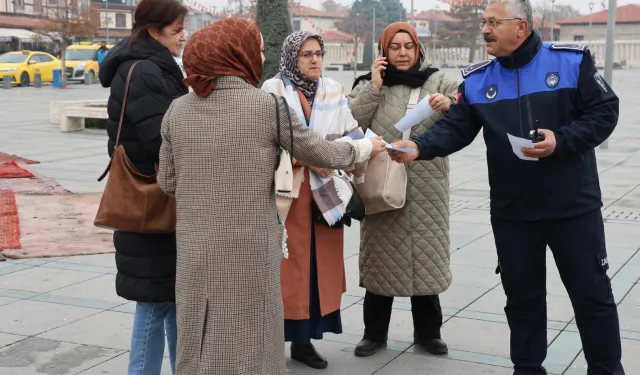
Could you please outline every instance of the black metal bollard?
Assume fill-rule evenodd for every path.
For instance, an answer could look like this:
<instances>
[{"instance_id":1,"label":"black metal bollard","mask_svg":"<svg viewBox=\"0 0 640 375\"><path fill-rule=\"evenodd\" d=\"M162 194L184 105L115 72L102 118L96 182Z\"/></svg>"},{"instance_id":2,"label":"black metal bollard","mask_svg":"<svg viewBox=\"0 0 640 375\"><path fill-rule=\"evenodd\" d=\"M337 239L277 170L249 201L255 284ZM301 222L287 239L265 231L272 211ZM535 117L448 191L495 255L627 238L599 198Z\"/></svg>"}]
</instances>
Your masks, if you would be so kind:
<instances>
[{"instance_id":1,"label":"black metal bollard","mask_svg":"<svg viewBox=\"0 0 640 375\"><path fill-rule=\"evenodd\" d=\"M3 89L11 89L11 76L9 75L4 75L2 80L3 82Z\"/></svg>"},{"instance_id":2,"label":"black metal bollard","mask_svg":"<svg viewBox=\"0 0 640 375\"><path fill-rule=\"evenodd\" d=\"M40 73L35 73L34 76L34 87L37 88L41 88L42 86L42 78Z\"/></svg>"}]
</instances>

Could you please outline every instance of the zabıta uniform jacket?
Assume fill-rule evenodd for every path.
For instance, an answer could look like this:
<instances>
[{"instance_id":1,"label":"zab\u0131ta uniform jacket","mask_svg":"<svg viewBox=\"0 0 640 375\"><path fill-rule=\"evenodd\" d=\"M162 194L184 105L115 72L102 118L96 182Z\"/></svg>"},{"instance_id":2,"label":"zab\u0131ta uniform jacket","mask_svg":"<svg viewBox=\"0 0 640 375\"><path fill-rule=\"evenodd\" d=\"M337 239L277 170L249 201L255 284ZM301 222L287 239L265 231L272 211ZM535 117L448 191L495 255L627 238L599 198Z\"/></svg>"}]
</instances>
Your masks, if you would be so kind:
<instances>
[{"instance_id":1,"label":"zab\u0131ta uniform jacket","mask_svg":"<svg viewBox=\"0 0 640 375\"><path fill-rule=\"evenodd\" d=\"M386 296L415 296L440 294L449 288L452 278L450 267L449 207L449 162L447 158L437 158L430 161L423 161L407 164L407 198L405 206L401 209L366 216L362 222L359 264L360 274L360 286L375 294ZM393 126L405 115L412 88L405 85L383 86L379 92L373 88L370 81L364 80L357 85L348 97L351 111L363 130L369 128L388 142L402 140L402 134ZM421 87L420 100L433 93L440 93L454 101L458 88L458 83L447 78L444 72L434 72ZM421 123L413 127L412 134L420 134L432 126L444 113L436 112ZM430 67L431 63L426 58L420 69L424 70Z\"/></svg>"},{"instance_id":2,"label":"zab\u0131ta uniform jacket","mask_svg":"<svg viewBox=\"0 0 640 375\"><path fill-rule=\"evenodd\" d=\"M449 114L422 135L413 138L420 148L420 159L427 160L452 154L470 144L482 128L487 150L492 216L502 219L524 221L550 220L573 217L602 208L601 194L594 148L610 136L618 123L619 99L599 74L586 45L544 44L534 32L512 56L498 58L471 66L462 71L466 81L459 87L458 102L451 107ZM521 160L514 153L507 134L524 138L528 136L529 131L538 128L548 129L554 132L557 143L555 151L548 157L533 161Z\"/></svg>"}]
</instances>

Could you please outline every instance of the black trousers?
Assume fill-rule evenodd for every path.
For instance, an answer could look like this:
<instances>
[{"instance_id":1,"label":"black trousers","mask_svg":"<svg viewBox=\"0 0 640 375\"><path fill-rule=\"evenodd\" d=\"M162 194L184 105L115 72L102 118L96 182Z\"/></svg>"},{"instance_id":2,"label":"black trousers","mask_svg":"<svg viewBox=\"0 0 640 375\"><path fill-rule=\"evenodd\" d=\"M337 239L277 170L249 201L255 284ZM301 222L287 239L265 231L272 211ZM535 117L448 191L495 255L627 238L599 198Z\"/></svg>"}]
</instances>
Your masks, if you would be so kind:
<instances>
[{"instance_id":1,"label":"black trousers","mask_svg":"<svg viewBox=\"0 0 640 375\"><path fill-rule=\"evenodd\" d=\"M609 267L605 243L605 234L601 211L597 210L591 213L568 219L534 222L520 222L491 219L498 254L499 270L507 300L505 311L511 333L510 345L511 359L514 364L514 375L531 375L546 374L546 370L542 367L547 351L546 260L545 255L547 246L551 249L559 273L573 306L585 356L588 366L587 375L623 375L624 371L621 364L621 345L618 315L607 271Z\"/></svg>"},{"instance_id":2,"label":"black trousers","mask_svg":"<svg viewBox=\"0 0 640 375\"><path fill-rule=\"evenodd\" d=\"M386 344L394 297L381 296L367 291L364 298L363 315L365 327L364 339ZM417 296L411 297L412 312L414 327L414 336L422 339L441 338L440 333L440 329L443 323L443 317L438 295L429 295L427 296Z\"/></svg>"}]
</instances>

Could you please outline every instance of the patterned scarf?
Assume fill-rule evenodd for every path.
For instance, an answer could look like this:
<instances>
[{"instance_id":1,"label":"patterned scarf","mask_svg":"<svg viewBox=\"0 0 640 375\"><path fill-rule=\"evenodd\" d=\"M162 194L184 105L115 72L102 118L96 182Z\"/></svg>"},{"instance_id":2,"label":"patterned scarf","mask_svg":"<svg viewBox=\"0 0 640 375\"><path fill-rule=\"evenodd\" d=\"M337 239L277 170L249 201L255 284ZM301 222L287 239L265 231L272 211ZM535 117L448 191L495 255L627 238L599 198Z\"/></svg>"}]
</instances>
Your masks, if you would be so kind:
<instances>
[{"instance_id":1,"label":"patterned scarf","mask_svg":"<svg viewBox=\"0 0 640 375\"><path fill-rule=\"evenodd\" d=\"M258 87L263 71L263 66L261 56L261 33L256 23L236 18L229 18L214 23L193 34L186 46L183 56L183 64L187 77L184 82L188 86L192 87L195 93L202 97L208 96L214 88L215 79L221 76L235 76L241 78L254 87Z\"/></svg>"},{"instance_id":2,"label":"patterned scarf","mask_svg":"<svg viewBox=\"0 0 640 375\"><path fill-rule=\"evenodd\" d=\"M323 40L320 35L303 31L291 33L283 43L280 66L280 70L295 86L301 90L310 105L313 105L316 92L319 82L308 79L300 69L298 62L298 54L303 44L308 38L316 38L320 44L322 52L326 52Z\"/></svg>"},{"instance_id":3,"label":"patterned scarf","mask_svg":"<svg viewBox=\"0 0 640 375\"><path fill-rule=\"evenodd\" d=\"M293 83L280 73L263 84L262 89L266 91L283 97L302 123L329 141L344 142L363 138L364 134L351 112L341 84L327 77L319 77L314 106L307 122L303 106L303 102ZM333 225L343 217L349 202L353 194L352 186L344 171L336 170L331 177L323 178L310 170L309 176L313 199L328 224ZM354 170L354 176L363 175Z\"/></svg>"}]
</instances>

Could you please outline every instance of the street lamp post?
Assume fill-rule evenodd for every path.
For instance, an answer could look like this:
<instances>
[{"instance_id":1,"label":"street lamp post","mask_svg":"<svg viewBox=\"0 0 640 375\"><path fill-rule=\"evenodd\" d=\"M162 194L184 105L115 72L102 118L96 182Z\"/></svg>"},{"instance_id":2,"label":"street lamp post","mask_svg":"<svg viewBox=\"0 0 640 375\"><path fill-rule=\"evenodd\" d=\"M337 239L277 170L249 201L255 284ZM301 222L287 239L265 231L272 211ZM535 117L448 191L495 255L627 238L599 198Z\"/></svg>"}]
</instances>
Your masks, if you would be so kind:
<instances>
[{"instance_id":1,"label":"street lamp post","mask_svg":"<svg viewBox=\"0 0 640 375\"><path fill-rule=\"evenodd\" d=\"M359 21L360 13L356 13L356 26L355 41L354 62L354 82L357 77L357 67L358 61L357 63L358 55L358 39L359 25Z\"/></svg>"},{"instance_id":2,"label":"street lamp post","mask_svg":"<svg viewBox=\"0 0 640 375\"><path fill-rule=\"evenodd\" d=\"M415 26L414 11L414 0L411 0L411 25L415 28L416 24Z\"/></svg>"},{"instance_id":3,"label":"street lamp post","mask_svg":"<svg viewBox=\"0 0 640 375\"><path fill-rule=\"evenodd\" d=\"M109 0L105 0L106 18L106 43L109 44L109 30L110 18L111 20L109 13Z\"/></svg>"},{"instance_id":4,"label":"street lamp post","mask_svg":"<svg viewBox=\"0 0 640 375\"><path fill-rule=\"evenodd\" d=\"M436 63L437 58L436 53L436 45L437 35L438 21L437 19L439 7L439 3L436 3L434 15L434 19L435 25L433 36L433 63Z\"/></svg>"},{"instance_id":5,"label":"street lamp post","mask_svg":"<svg viewBox=\"0 0 640 375\"><path fill-rule=\"evenodd\" d=\"M614 48L614 41L616 18L617 4L617 0L609 0L608 5L608 15L607 28L605 52L605 61L604 78L611 87L612 85L612 76ZM600 148L604 149L608 149L608 140L606 140L601 144Z\"/></svg>"},{"instance_id":6,"label":"street lamp post","mask_svg":"<svg viewBox=\"0 0 640 375\"><path fill-rule=\"evenodd\" d=\"M555 40L554 36L555 26L555 1L557 0L551 0L552 5L551 16L550 35L550 41L552 44Z\"/></svg>"},{"instance_id":7,"label":"street lamp post","mask_svg":"<svg viewBox=\"0 0 640 375\"><path fill-rule=\"evenodd\" d=\"M588 31L589 35L588 42L588 47L591 48L592 36L592 13L595 3L594 5L594 1L590 1L588 5L589 5L590 13L589 26Z\"/></svg>"},{"instance_id":8,"label":"street lamp post","mask_svg":"<svg viewBox=\"0 0 640 375\"><path fill-rule=\"evenodd\" d=\"M376 47L375 49L376 40L375 42L376 36L376 8L374 5L373 9L372 32L372 64L375 62L376 58Z\"/></svg>"}]
</instances>

